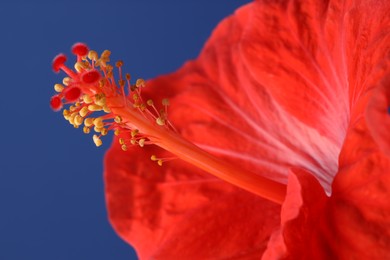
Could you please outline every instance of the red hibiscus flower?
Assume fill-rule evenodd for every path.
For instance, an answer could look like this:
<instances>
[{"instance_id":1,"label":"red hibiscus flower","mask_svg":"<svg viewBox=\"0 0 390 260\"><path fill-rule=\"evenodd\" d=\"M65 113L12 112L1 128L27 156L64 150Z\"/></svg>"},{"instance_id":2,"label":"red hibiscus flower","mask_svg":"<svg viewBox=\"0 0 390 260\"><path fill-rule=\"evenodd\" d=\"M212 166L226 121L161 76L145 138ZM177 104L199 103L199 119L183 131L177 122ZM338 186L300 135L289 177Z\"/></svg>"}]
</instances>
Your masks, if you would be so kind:
<instances>
[{"instance_id":1,"label":"red hibiscus flower","mask_svg":"<svg viewBox=\"0 0 390 260\"><path fill-rule=\"evenodd\" d=\"M107 131L114 130L117 136L105 159L106 196L110 220L119 235L135 248L141 259L383 259L390 258L390 92L390 2L386 0L326 1L317 0L297 1L256 1L241 8L217 27L197 60L188 62L178 72L146 82L138 80L135 85L130 84L130 75L122 76L121 62L116 63L121 78L115 82L107 51L100 56L82 44L76 44L73 49L78 58L75 72L65 67L66 56L57 56L53 64L54 71L64 70L68 75L63 85L55 85L59 94L52 98L51 105L54 110L62 109L62 103L77 102L63 113L76 128L84 123L84 132L88 133L92 127L98 134L93 139L98 147ZM107 115L91 118L94 111L105 111Z\"/></svg>"}]
</instances>

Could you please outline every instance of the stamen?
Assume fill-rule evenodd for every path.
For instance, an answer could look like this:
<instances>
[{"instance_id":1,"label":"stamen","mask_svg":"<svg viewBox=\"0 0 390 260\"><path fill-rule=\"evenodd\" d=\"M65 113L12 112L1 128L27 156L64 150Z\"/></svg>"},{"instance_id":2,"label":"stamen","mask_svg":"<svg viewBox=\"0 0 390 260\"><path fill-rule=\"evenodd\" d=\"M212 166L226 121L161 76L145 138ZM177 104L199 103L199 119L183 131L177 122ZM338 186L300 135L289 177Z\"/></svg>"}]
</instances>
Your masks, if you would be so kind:
<instances>
[{"instance_id":1,"label":"stamen","mask_svg":"<svg viewBox=\"0 0 390 260\"><path fill-rule=\"evenodd\" d=\"M59 84L55 84L54 87L55 91L60 93L61 92L62 92L65 87L63 85Z\"/></svg>"},{"instance_id":2,"label":"stamen","mask_svg":"<svg viewBox=\"0 0 390 260\"><path fill-rule=\"evenodd\" d=\"M154 155L150 158L162 167L164 162L179 158L226 181L277 203L283 203L286 191L286 186L263 177L255 173L244 170L240 167L219 159L208 153L181 137L169 120L168 115L169 99L163 99L158 103L150 99L145 102L142 93L142 88L147 87L144 79L138 79L135 84L131 85L130 74L125 74L125 80L122 75L123 62L119 61L115 64L118 70L119 80L115 79L112 66L108 63L110 59L110 51L106 50L99 57L96 51L89 51L85 44L77 43L72 48L72 52L77 56L76 71L72 70L64 65L67 59L64 54L57 55L54 59L52 64L54 72L63 71L68 75L62 81L63 85L56 84L54 88L58 93L51 98L50 103L51 108L56 111L62 109L63 104L73 103L68 109L63 109L63 115L75 128L79 128L83 123L83 133L90 133L92 126L96 134L91 138L97 147L102 145L101 137L107 135L111 129L118 138L122 151L127 151L130 145L135 145L142 148L146 145L154 144L174 154L176 157L160 158ZM90 117L94 112L96 116Z\"/></svg>"}]
</instances>

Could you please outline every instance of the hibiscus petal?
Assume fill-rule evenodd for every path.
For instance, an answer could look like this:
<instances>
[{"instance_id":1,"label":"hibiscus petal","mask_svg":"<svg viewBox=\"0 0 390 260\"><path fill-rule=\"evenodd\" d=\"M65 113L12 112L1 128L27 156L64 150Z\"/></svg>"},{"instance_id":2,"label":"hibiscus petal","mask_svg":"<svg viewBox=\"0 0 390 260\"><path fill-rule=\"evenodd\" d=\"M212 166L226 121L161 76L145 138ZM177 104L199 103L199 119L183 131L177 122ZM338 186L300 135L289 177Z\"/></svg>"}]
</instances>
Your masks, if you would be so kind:
<instances>
[{"instance_id":1,"label":"hibiscus petal","mask_svg":"<svg viewBox=\"0 0 390 260\"><path fill-rule=\"evenodd\" d=\"M141 259L223 259L235 257L261 256L266 247L268 239L274 229L278 225L280 206L221 181L190 168L183 163L176 162L159 167L154 163L144 159L148 154L157 152L157 148L135 149L129 152L123 152L115 141L106 156L105 164L106 190L108 211L110 220L116 231L124 240L135 247L138 255Z\"/></svg>"},{"instance_id":2,"label":"hibiscus petal","mask_svg":"<svg viewBox=\"0 0 390 260\"><path fill-rule=\"evenodd\" d=\"M234 160L245 168L277 181L286 183L288 170L292 166L297 166L311 170L319 179L329 192L332 179L337 170L337 158L346 132L348 115L346 105L348 101L348 91L340 87L332 91L329 86L335 82L340 86L339 80L334 74L335 69L328 59L313 57L309 47L304 46L295 40L298 34L285 20L286 6L259 1L248 5L238 10L235 15L227 19L217 27L198 59L189 63L173 75L152 80L148 85L157 93L177 91L171 102L170 118L181 131L182 135L202 148L229 160ZM327 74L323 75L317 70L313 70L313 61L317 67L328 67ZM291 45L298 45L298 54L288 56ZM307 26L318 31L318 24L313 17ZM332 79L332 83L310 84L320 81L319 77ZM291 14L291 19L297 19L305 14ZM305 55L309 57L304 62L299 54ZM271 27L270 21L278 21ZM286 27L287 32L280 29Z\"/></svg>"},{"instance_id":3,"label":"hibiscus petal","mask_svg":"<svg viewBox=\"0 0 390 260\"><path fill-rule=\"evenodd\" d=\"M383 256L387 256L389 219L386 199L389 195L389 159L384 153L388 153L388 119L384 113L388 99L388 83L379 88L377 84L386 72L389 37L388 24L389 1L384 1L311 1L257 1L242 8L219 25L197 60L187 63L179 72L147 82L153 97L169 97L171 104L168 117L183 136L211 153L216 154L247 169L281 182L286 182L290 168L294 169L289 179L289 195L283 207L281 229L274 234L268 248L267 256L288 255L293 258L312 257L324 258L335 255L363 254L365 246ZM207 176L183 163L174 162L156 170L156 166L144 159L145 153L155 153L155 148L123 153L115 143L106 158L107 200L111 223L125 240L134 245L142 258L173 258L184 255L188 258L239 257L243 251L248 257L261 254L275 224L279 207ZM316 177L329 193L332 179L338 171L338 158L341 149L339 174L333 184L334 192L330 199L326 198L322 188L312 176ZM261 234L249 231L243 237L239 233L248 227L259 230ZM231 230L220 230L225 225L233 226ZM251 212L251 207L262 213ZM309 244L313 249L306 253Z\"/></svg>"},{"instance_id":4,"label":"hibiscus petal","mask_svg":"<svg viewBox=\"0 0 390 260\"><path fill-rule=\"evenodd\" d=\"M297 259L332 259L336 257L342 259L390 259L390 204L388 200L390 196L390 157L384 153L382 143L389 136L381 131L382 125L378 124L380 119L386 122L388 116L385 108L387 104L384 99L383 83L378 85L370 99L367 103L372 105L366 107L365 117L360 117L348 134L340 158L340 170L333 182L333 192L331 198L326 198L318 184L313 181L311 175L300 170L295 170L294 174L290 176L286 200L282 208L281 229L274 233L269 243L268 248L264 255L264 259L284 258ZM372 132L376 138L371 137Z\"/></svg>"}]
</instances>

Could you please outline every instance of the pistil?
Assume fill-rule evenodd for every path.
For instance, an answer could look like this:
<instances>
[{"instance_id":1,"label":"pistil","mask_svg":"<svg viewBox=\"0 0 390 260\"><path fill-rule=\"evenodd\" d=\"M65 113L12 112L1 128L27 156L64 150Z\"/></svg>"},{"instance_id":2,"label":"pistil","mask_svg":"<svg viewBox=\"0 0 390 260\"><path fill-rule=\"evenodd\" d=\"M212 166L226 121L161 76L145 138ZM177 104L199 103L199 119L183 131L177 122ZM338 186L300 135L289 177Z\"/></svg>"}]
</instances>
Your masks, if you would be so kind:
<instances>
[{"instance_id":1,"label":"pistil","mask_svg":"<svg viewBox=\"0 0 390 260\"><path fill-rule=\"evenodd\" d=\"M152 99L144 101L141 92L146 82L139 78L134 85L130 85L130 75L122 76L123 61L116 62L119 73L119 79L116 83L113 73L113 67L108 64L110 52L105 50L99 58L95 51L90 51L85 44L78 43L73 46L72 51L77 57L77 61L75 65L76 72L65 66L66 56L62 54L56 56L53 62L53 69L57 72L62 69L69 77L64 78L63 85L57 83L54 87L58 94L52 97L50 104L54 111L61 110L64 104L72 104L68 109L64 109L63 115L76 129L84 123L83 132L89 134L92 128L96 132L93 136L93 140L96 146L102 146L101 137L106 135L111 129L118 136L122 150L127 151L130 145L137 145L141 147L151 144L161 147L186 162L236 186L276 203L283 204L286 192L286 186L282 184L266 178L257 173L245 170L233 164L227 162L203 150L182 137L176 130L168 118L168 112L169 100L163 98L161 110ZM150 159L160 165L172 158L164 159L152 155ZM107 113L104 115L90 117L93 113Z\"/></svg>"}]
</instances>

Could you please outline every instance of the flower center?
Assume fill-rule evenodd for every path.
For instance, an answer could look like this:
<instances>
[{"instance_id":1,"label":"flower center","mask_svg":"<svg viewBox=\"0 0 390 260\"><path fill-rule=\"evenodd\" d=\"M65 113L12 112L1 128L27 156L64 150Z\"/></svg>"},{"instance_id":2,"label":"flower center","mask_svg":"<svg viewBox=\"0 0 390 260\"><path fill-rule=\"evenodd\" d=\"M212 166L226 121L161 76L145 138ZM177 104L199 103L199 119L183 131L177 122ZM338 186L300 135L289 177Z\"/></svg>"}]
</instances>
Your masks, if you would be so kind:
<instances>
[{"instance_id":1,"label":"flower center","mask_svg":"<svg viewBox=\"0 0 390 260\"><path fill-rule=\"evenodd\" d=\"M72 70L65 65L67 59L64 54L57 55L53 60L52 67L55 72L63 71L68 75L63 80L62 84L55 84L54 89L59 93L51 98L50 104L53 110L57 111L63 108L63 104L70 104L69 108L62 111L66 120L77 129L83 125L83 132L87 134L93 129L95 133L92 138L96 146L102 146L101 138L111 131L117 136L122 150L127 151L131 145L142 146L152 144L157 145L173 154L177 157L230 183L270 200L281 204L284 200L286 189L285 185L265 178L255 173L244 170L240 167L226 162L208 153L181 137L168 118L169 99L163 99L159 104L150 99L144 100L142 90L146 85L144 80L139 79L133 84L129 83L131 78L129 74L123 76L122 71L123 61L118 61L115 65L118 70L119 80L115 79L112 66L108 63L110 59L110 51L106 50L99 57L96 51L90 50L85 44L77 43L72 47L72 51L77 57L77 61L74 66L76 71ZM161 166L165 162L173 158L159 158L155 155L151 155L151 159Z\"/></svg>"}]
</instances>

